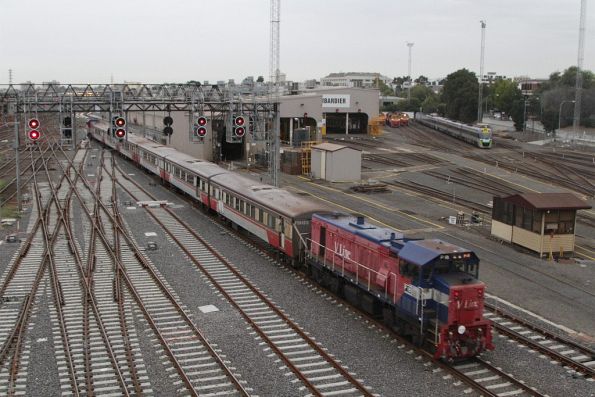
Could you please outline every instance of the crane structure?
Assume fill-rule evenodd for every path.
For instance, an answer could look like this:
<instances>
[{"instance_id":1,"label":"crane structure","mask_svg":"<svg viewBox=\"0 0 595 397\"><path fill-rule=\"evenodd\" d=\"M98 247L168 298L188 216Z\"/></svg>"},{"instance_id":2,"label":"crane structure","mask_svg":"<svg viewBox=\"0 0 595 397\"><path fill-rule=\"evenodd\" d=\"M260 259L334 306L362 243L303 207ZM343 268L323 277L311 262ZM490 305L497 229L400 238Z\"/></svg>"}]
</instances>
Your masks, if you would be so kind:
<instances>
[{"instance_id":1,"label":"crane structure","mask_svg":"<svg viewBox=\"0 0 595 397\"><path fill-rule=\"evenodd\" d=\"M483 98L483 85L484 65L485 43L485 34L486 22L483 20L481 20L481 41L480 64L479 80L478 97L478 108L477 115L478 123L481 123L483 118L483 108L482 104Z\"/></svg>"},{"instance_id":2,"label":"crane structure","mask_svg":"<svg viewBox=\"0 0 595 397\"><path fill-rule=\"evenodd\" d=\"M280 109L279 105L280 99L280 37L280 0L271 0L270 5L270 42L269 65L270 72L269 101L270 108L272 109L271 118L272 127L270 131L267 144L268 148L269 172L271 179L271 184L278 187L279 183L280 155Z\"/></svg>"},{"instance_id":3,"label":"crane structure","mask_svg":"<svg viewBox=\"0 0 595 397\"><path fill-rule=\"evenodd\" d=\"M584 57L585 26L586 24L586 6L587 0L581 0L580 18L579 27L579 40L578 49L577 68L576 77L574 109L573 122L573 131L576 133L580 123L581 104L582 94L582 72Z\"/></svg>"}]
</instances>

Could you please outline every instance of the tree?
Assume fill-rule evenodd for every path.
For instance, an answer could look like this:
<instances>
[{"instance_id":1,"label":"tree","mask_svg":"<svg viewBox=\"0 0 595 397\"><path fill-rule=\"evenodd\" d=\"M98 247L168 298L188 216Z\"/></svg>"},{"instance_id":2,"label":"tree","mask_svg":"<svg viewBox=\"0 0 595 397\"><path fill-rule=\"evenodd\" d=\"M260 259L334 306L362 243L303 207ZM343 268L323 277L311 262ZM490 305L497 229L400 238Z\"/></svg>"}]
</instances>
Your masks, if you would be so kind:
<instances>
[{"instance_id":1,"label":"tree","mask_svg":"<svg viewBox=\"0 0 595 397\"><path fill-rule=\"evenodd\" d=\"M416 79L413 81L417 84L427 85L425 84L427 84L429 80L426 76L422 75L421 75Z\"/></svg>"},{"instance_id":2,"label":"tree","mask_svg":"<svg viewBox=\"0 0 595 397\"><path fill-rule=\"evenodd\" d=\"M255 81L259 83L265 82L264 81L264 77L262 76L258 76L257 80Z\"/></svg>"},{"instance_id":3,"label":"tree","mask_svg":"<svg viewBox=\"0 0 595 397\"><path fill-rule=\"evenodd\" d=\"M508 113L512 118L514 125L516 131L522 131L525 123L524 119L525 115L525 102L523 98L514 100L512 104Z\"/></svg>"},{"instance_id":4,"label":"tree","mask_svg":"<svg viewBox=\"0 0 595 397\"><path fill-rule=\"evenodd\" d=\"M558 112L551 110L547 110L542 113L541 118L541 122L546 132L551 132L555 131L558 127Z\"/></svg>"},{"instance_id":5,"label":"tree","mask_svg":"<svg viewBox=\"0 0 595 397\"><path fill-rule=\"evenodd\" d=\"M489 102L493 104L493 108L497 109L508 114L511 114L515 101L522 100L522 93L515 82L508 80L497 80L494 84L488 97Z\"/></svg>"},{"instance_id":6,"label":"tree","mask_svg":"<svg viewBox=\"0 0 595 397\"><path fill-rule=\"evenodd\" d=\"M476 121L477 115L477 104L479 83L475 74L466 69L461 69L448 75L444 84L442 95L442 99L446 106L446 117L468 123Z\"/></svg>"},{"instance_id":7,"label":"tree","mask_svg":"<svg viewBox=\"0 0 595 397\"><path fill-rule=\"evenodd\" d=\"M395 95L395 93L391 87L390 87L385 83L377 77L375 82L380 91L381 95L386 96L391 96Z\"/></svg>"}]
</instances>

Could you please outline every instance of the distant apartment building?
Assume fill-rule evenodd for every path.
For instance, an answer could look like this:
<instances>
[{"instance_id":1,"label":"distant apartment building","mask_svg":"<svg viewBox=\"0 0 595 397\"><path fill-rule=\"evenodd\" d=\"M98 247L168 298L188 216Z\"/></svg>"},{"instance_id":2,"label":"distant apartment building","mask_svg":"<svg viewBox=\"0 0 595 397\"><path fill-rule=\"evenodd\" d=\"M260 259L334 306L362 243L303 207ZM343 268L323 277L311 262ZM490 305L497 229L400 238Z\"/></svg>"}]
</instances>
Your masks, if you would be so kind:
<instances>
[{"instance_id":1,"label":"distant apartment building","mask_svg":"<svg viewBox=\"0 0 595 397\"><path fill-rule=\"evenodd\" d=\"M522 95L529 96L533 95L538 88L540 87L543 82L547 81L547 79L533 79L527 76L514 77L513 81L516 82L518 87L522 91Z\"/></svg>"},{"instance_id":2,"label":"distant apartment building","mask_svg":"<svg viewBox=\"0 0 595 397\"><path fill-rule=\"evenodd\" d=\"M490 85L494 84L497 80L504 80L508 79L508 77L504 75L500 75L495 72L489 72L485 74L484 74L482 79L482 83Z\"/></svg>"},{"instance_id":3,"label":"distant apartment building","mask_svg":"<svg viewBox=\"0 0 595 397\"><path fill-rule=\"evenodd\" d=\"M321 78L321 86L338 87L367 88L376 88L377 80L379 80L388 85L391 85L392 79L379 73L350 72L346 73L340 72L342 73L332 73L325 77Z\"/></svg>"}]
</instances>

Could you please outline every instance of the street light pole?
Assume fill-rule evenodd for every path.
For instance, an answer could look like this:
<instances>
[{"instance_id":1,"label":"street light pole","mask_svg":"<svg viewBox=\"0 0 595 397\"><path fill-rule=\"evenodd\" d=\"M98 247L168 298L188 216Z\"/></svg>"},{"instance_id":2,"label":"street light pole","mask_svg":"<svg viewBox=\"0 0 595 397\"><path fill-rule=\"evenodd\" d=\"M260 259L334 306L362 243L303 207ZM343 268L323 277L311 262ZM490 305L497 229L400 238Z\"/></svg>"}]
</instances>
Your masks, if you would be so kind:
<instances>
[{"instance_id":1,"label":"street light pole","mask_svg":"<svg viewBox=\"0 0 595 397\"><path fill-rule=\"evenodd\" d=\"M565 100L560 103L559 109L558 126L558 130L562 129L561 128L561 114L562 108L564 103L575 103L575 100ZM553 137L555 142L556 131L554 131L554 135Z\"/></svg>"}]
</instances>

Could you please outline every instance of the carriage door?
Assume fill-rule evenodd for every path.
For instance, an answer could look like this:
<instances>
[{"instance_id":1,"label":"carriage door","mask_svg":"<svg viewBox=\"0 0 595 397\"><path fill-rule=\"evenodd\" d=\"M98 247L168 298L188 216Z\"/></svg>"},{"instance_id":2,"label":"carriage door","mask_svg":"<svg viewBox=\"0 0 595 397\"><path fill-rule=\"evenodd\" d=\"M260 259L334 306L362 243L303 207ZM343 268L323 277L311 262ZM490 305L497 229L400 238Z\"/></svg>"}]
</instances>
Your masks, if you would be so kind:
<instances>
[{"instance_id":1,"label":"carriage door","mask_svg":"<svg viewBox=\"0 0 595 397\"><path fill-rule=\"evenodd\" d=\"M322 226L320 227L319 250L319 256L322 256L323 260L325 257L326 235L326 227Z\"/></svg>"},{"instance_id":2,"label":"carriage door","mask_svg":"<svg viewBox=\"0 0 595 397\"><path fill-rule=\"evenodd\" d=\"M284 226L285 220L284 218L280 216L278 222L279 229L278 229L280 244L280 246L284 251L285 247L285 243Z\"/></svg>"}]
</instances>

